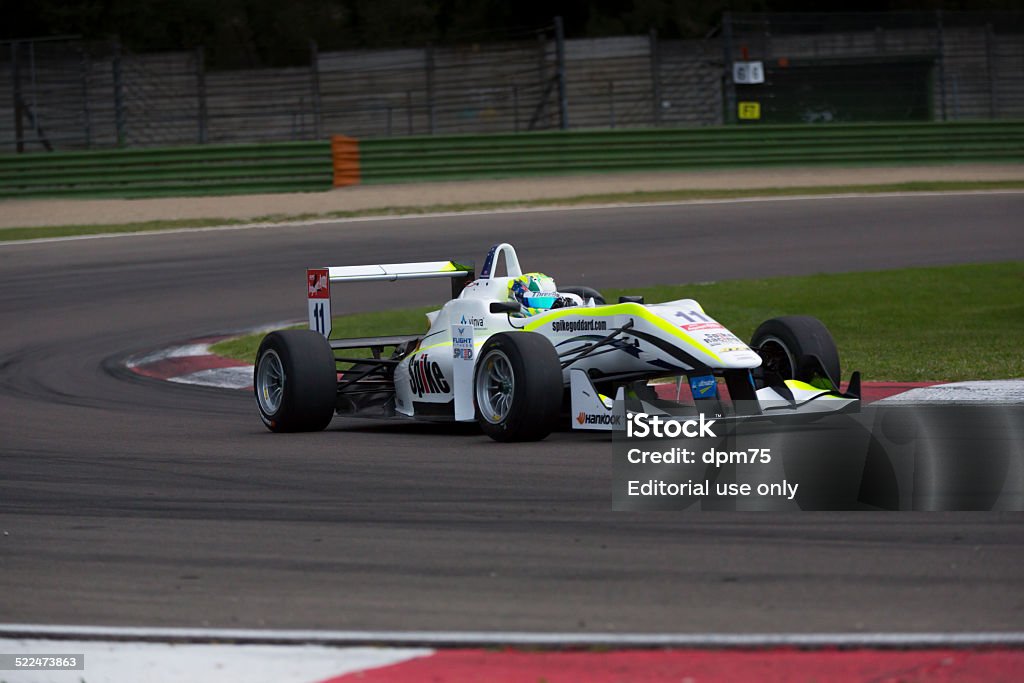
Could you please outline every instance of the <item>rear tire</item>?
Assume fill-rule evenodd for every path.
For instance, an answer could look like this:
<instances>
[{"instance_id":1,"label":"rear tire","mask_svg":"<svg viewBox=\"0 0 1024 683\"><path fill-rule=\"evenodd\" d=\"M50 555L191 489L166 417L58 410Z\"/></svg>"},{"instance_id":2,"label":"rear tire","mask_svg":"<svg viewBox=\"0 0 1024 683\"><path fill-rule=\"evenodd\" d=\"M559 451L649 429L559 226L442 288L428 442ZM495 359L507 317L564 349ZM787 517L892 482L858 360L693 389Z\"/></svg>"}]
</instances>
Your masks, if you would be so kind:
<instances>
[{"instance_id":1,"label":"rear tire","mask_svg":"<svg viewBox=\"0 0 1024 683\"><path fill-rule=\"evenodd\" d=\"M811 316L784 316L767 320L758 327L751 340L751 345L762 357L764 370L775 372L783 378L807 382L813 379L801 363L801 358L806 355L815 355L820 359L824 368L837 385L841 378L839 354L831 334L821 321Z\"/></svg>"},{"instance_id":2,"label":"rear tire","mask_svg":"<svg viewBox=\"0 0 1024 683\"><path fill-rule=\"evenodd\" d=\"M295 432L320 431L327 427L334 415L337 390L337 377L333 353L327 340L321 335L311 330L285 330L270 333L261 341L254 370L254 390L261 417L268 429L275 432Z\"/></svg>"},{"instance_id":3,"label":"rear tire","mask_svg":"<svg viewBox=\"0 0 1024 683\"><path fill-rule=\"evenodd\" d=\"M497 441L506 442L536 441L545 438L557 427L564 391L561 366L557 353L549 340L536 332L496 333L486 341L481 349L474 376L474 393L478 422L485 434Z\"/></svg>"}]
</instances>

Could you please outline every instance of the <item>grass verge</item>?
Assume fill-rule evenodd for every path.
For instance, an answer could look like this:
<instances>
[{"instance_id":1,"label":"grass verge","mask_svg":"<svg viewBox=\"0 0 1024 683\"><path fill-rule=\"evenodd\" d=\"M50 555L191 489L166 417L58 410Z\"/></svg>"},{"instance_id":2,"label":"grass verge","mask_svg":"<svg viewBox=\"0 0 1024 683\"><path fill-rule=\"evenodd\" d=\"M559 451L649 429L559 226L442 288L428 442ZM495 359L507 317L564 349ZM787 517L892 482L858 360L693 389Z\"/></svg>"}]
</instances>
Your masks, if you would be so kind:
<instances>
[{"instance_id":1,"label":"grass verge","mask_svg":"<svg viewBox=\"0 0 1024 683\"><path fill-rule=\"evenodd\" d=\"M103 234L119 234L205 228L219 226L246 225L256 223L282 223L351 218L479 211L515 208L535 208L597 204L652 203L674 201L762 197L809 196L896 192L972 191L1010 189L1024 189L1024 180L1002 181L952 181L854 185L794 187L729 190L678 190L585 195L572 197L521 201L504 201L379 208L354 211L337 211L322 213L276 214L244 219L229 219L207 218L150 221L129 223L0 228L0 242L21 240Z\"/></svg>"},{"instance_id":2,"label":"grass verge","mask_svg":"<svg viewBox=\"0 0 1024 683\"><path fill-rule=\"evenodd\" d=\"M756 326L765 319L785 314L808 314L818 317L829 327L839 346L845 376L854 369L861 370L868 381L946 381L1024 377L1024 261L1011 263L904 269L878 272L819 275L638 288L604 291L609 301L621 294L642 294L648 303L684 298L697 299L707 312L743 338L749 339ZM335 317L333 327L335 336L365 336L419 332L426 327L425 308ZM221 342L213 347L215 352L252 363L262 334Z\"/></svg>"}]
</instances>

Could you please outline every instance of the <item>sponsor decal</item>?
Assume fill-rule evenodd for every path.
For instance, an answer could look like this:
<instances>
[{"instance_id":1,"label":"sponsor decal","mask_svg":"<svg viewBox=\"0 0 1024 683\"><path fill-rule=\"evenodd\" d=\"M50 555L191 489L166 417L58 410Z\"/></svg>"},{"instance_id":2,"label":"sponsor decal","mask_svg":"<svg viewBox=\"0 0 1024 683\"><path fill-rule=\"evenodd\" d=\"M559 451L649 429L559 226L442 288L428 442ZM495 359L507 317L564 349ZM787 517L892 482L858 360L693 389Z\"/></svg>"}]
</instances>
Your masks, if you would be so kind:
<instances>
[{"instance_id":1,"label":"sponsor decal","mask_svg":"<svg viewBox=\"0 0 1024 683\"><path fill-rule=\"evenodd\" d=\"M467 334L467 327L455 327L455 334L453 337L453 344L459 346L473 345L473 337L471 334Z\"/></svg>"},{"instance_id":2,"label":"sponsor decal","mask_svg":"<svg viewBox=\"0 0 1024 683\"><path fill-rule=\"evenodd\" d=\"M326 299L330 297L329 282L329 269L307 269L307 283L308 289L307 294L307 298L312 299Z\"/></svg>"},{"instance_id":3,"label":"sponsor decal","mask_svg":"<svg viewBox=\"0 0 1024 683\"><path fill-rule=\"evenodd\" d=\"M463 315L460 321L460 325L471 325L475 328L482 328L484 325L484 320L485 319L471 316Z\"/></svg>"},{"instance_id":4,"label":"sponsor decal","mask_svg":"<svg viewBox=\"0 0 1024 683\"><path fill-rule=\"evenodd\" d=\"M715 329L721 329L724 327L719 323L714 322L710 323L703 323L681 324L679 328L689 331L695 331Z\"/></svg>"},{"instance_id":5,"label":"sponsor decal","mask_svg":"<svg viewBox=\"0 0 1024 683\"><path fill-rule=\"evenodd\" d=\"M437 362L429 360L429 354L425 353L410 362L409 367L411 390L419 397L428 394L449 393L451 389L449 384Z\"/></svg>"},{"instance_id":6,"label":"sponsor decal","mask_svg":"<svg viewBox=\"0 0 1024 683\"><path fill-rule=\"evenodd\" d=\"M331 330L331 311L329 269L307 269L307 295L309 328L329 338Z\"/></svg>"},{"instance_id":7,"label":"sponsor decal","mask_svg":"<svg viewBox=\"0 0 1024 683\"><path fill-rule=\"evenodd\" d=\"M498 245L493 245L489 251L485 259L483 267L481 271L481 278L485 279L490 278L491 270Z\"/></svg>"},{"instance_id":8,"label":"sponsor decal","mask_svg":"<svg viewBox=\"0 0 1024 683\"><path fill-rule=\"evenodd\" d=\"M714 375L702 375L700 376L693 376L689 377L689 382L692 394L695 399L712 398L716 396L717 392L717 383Z\"/></svg>"},{"instance_id":9,"label":"sponsor decal","mask_svg":"<svg viewBox=\"0 0 1024 683\"><path fill-rule=\"evenodd\" d=\"M586 424L611 425L621 425L621 416L612 414L589 414L582 411L576 417L577 422L581 425Z\"/></svg>"},{"instance_id":10,"label":"sponsor decal","mask_svg":"<svg viewBox=\"0 0 1024 683\"><path fill-rule=\"evenodd\" d=\"M473 360L473 355L474 339L472 335L472 329L466 325L453 327L453 359ZM464 315L463 319L465 322L466 318Z\"/></svg>"},{"instance_id":11,"label":"sponsor decal","mask_svg":"<svg viewBox=\"0 0 1024 683\"><path fill-rule=\"evenodd\" d=\"M567 320L562 319L551 322L553 332L570 332L593 331L603 331L607 330L607 321L603 320L589 319Z\"/></svg>"},{"instance_id":12,"label":"sponsor decal","mask_svg":"<svg viewBox=\"0 0 1024 683\"><path fill-rule=\"evenodd\" d=\"M709 346L719 346L730 345L734 346L743 344L742 340L730 333L717 333L715 334L707 334L703 336L703 343Z\"/></svg>"}]
</instances>

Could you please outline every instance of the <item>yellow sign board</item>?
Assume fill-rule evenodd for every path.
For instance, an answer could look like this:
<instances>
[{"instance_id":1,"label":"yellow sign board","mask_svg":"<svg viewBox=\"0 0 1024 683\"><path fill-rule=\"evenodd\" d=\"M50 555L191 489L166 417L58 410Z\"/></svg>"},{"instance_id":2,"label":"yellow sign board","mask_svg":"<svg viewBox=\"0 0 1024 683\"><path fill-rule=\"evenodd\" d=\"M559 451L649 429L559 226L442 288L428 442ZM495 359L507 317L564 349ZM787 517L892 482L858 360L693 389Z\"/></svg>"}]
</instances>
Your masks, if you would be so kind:
<instances>
[{"instance_id":1,"label":"yellow sign board","mask_svg":"<svg viewBox=\"0 0 1024 683\"><path fill-rule=\"evenodd\" d=\"M761 118L760 103L758 102L738 102L738 117L742 120L758 120Z\"/></svg>"}]
</instances>

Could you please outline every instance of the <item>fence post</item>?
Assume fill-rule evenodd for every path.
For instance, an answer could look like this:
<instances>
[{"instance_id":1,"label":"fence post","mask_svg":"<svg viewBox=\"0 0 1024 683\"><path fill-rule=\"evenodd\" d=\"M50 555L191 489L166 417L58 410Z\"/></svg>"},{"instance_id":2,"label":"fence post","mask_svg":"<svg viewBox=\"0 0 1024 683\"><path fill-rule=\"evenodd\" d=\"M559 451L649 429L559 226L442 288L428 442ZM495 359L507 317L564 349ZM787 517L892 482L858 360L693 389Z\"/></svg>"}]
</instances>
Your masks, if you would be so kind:
<instances>
[{"instance_id":1,"label":"fence post","mask_svg":"<svg viewBox=\"0 0 1024 683\"><path fill-rule=\"evenodd\" d=\"M39 91L37 80L38 75L38 71L35 58L36 45L36 41L33 40L28 42L29 52L29 64L31 104L28 110L29 116L36 142L42 141L43 136L39 125L40 113L37 98ZM48 145L46 151L50 151Z\"/></svg>"},{"instance_id":2,"label":"fence post","mask_svg":"<svg viewBox=\"0 0 1024 683\"><path fill-rule=\"evenodd\" d=\"M989 93L989 116L991 120L997 118L998 112L996 85L996 63L994 54L993 37L993 28L991 23L987 23L985 29L986 51L986 69L988 81Z\"/></svg>"},{"instance_id":3,"label":"fence post","mask_svg":"<svg viewBox=\"0 0 1024 683\"><path fill-rule=\"evenodd\" d=\"M203 46L196 47L196 77L198 108L198 142L205 145L208 141L208 117L206 83L205 72L205 51Z\"/></svg>"},{"instance_id":4,"label":"fence post","mask_svg":"<svg viewBox=\"0 0 1024 683\"><path fill-rule=\"evenodd\" d=\"M112 66L115 119L116 137L118 146L124 146L125 142L125 127L124 90L122 67L122 61L121 46L119 41L114 40L112 47Z\"/></svg>"},{"instance_id":5,"label":"fence post","mask_svg":"<svg viewBox=\"0 0 1024 683\"><path fill-rule=\"evenodd\" d=\"M89 57L85 50L80 50L80 54L81 58L80 63L81 89L83 124L83 130L86 150L91 148L91 114L89 104L89 79L91 68Z\"/></svg>"},{"instance_id":6,"label":"fence post","mask_svg":"<svg viewBox=\"0 0 1024 683\"><path fill-rule=\"evenodd\" d=\"M941 118L942 122L947 120L946 83L944 48L944 32L942 10L938 9L935 13L936 17L937 44L938 58L938 65L940 88L940 98Z\"/></svg>"},{"instance_id":7,"label":"fence post","mask_svg":"<svg viewBox=\"0 0 1024 683\"><path fill-rule=\"evenodd\" d=\"M22 119L22 101L20 87L20 70L18 58L19 45L19 41L12 41L11 46L12 72L12 89L16 150L17 153L24 153L24 133Z\"/></svg>"},{"instance_id":8,"label":"fence post","mask_svg":"<svg viewBox=\"0 0 1024 683\"><path fill-rule=\"evenodd\" d=\"M556 44L556 60L559 106L559 127L564 130L569 128L569 121L567 104L565 58L565 43L563 22L562 17L558 16L554 19L555 24Z\"/></svg>"},{"instance_id":9,"label":"fence post","mask_svg":"<svg viewBox=\"0 0 1024 683\"><path fill-rule=\"evenodd\" d=\"M544 32L538 32L537 36L538 42L538 88L540 92L543 92L548 81L547 66L547 38Z\"/></svg>"},{"instance_id":10,"label":"fence post","mask_svg":"<svg viewBox=\"0 0 1024 683\"><path fill-rule=\"evenodd\" d=\"M651 28L649 34L649 47L652 90L653 120L654 125L658 127L661 123L661 104L662 100L660 82L660 68L661 64L659 46L656 28Z\"/></svg>"},{"instance_id":11,"label":"fence post","mask_svg":"<svg viewBox=\"0 0 1024 683\"><path fill-rule=\"evenodd\" d=\"M413 110L413 99L411 90L406 90L406 97L407 121L407 135L413 135L413 119L414 115Z\"/></svg>"},{"instance_id":12,"label":"fence post","mask_svg":"<svg viewBox=\"0 0 1024 683\"><path fill-rule=\"evenodd\" d=\"M725 98L725 110L724 122L728 124L736 124L737 109L735 85L732 80L733 62L733 32L731 12L725 11L723 15L722 41L725 73L723 74L724 84L723 91Z\"/></svg>"},{"instance_id":13,"label":"fence post","mask_svg":"<svg viewBox=\"0 0 1024 683\"><path fill-rule=\"evenodd\" d=\"M548 41L545 32L538 32L537 36L538 40L538 83L537 88L539 95L539 99L534 112L527 126L527 130L533 130L547 106L547 101L550 91L549 86L551 82L548 76L548 66L547 59Z\"/></svg>"},{"instance_id":14,"label":"fence post","mask_svg":"<svg viewBox=\"0 0 1024 683\"><path fill-rule=\"evenodd\" d=\"M433 135L436 131L434 88L434 74L435 70L434 57L434 49L432 45L428 44L425 50L425 65L426 93L428 113L429 133Z\"/></svg>"},{"instance_id":15,"label":"fence post","mask_svg":"<svg viewBox=\"0 0 1024 683\"><path fill-rule=\"evenodd\" d=\"M314 128L314 139L320 139L322 135L322 121L320 87L318 56L318 46L314 39L309 41L310 53L311 87Z\"/></svg>"},{"instance_id":16,"label":"fence post","mask_svg":"<svg viewBox=\"0 0 1024 683\"><path fill-rule=\"evenodd\" d=\"M614 82L610 80L608 83L609 116L609 126L612 130L616 127L615 112L615 105Z\"/></svg>"},{"instance_id":17,"label":"fence post","mask_svg":"<svg viewBox=\"0 0 1024 683\"><path fill-rule=\"evenodd\" d=\"M520 132L519 115L519 100L518 85L513 83L512 88L513 111L514 127L514 132Z\"/></svg>"}]
</instances>

